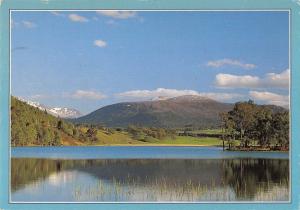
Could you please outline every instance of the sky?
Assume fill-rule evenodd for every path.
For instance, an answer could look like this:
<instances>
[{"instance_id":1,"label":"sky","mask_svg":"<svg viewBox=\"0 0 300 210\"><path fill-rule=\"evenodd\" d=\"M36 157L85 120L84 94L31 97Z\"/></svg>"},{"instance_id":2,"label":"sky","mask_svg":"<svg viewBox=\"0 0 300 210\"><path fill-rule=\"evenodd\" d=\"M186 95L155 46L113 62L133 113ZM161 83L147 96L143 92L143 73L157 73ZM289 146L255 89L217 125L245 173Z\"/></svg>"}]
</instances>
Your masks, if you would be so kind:
<instances>
[{"instance_id":1,"label":"sky","mask_svg":"<svg viewBox=\"0 0 300 210\"><path fill-rule=\"evenodd\" d=\"M222 11L102 11L11 11L11 87L12 95L53 107L68 107L77 109L85 114L109 104L127 101L136 101L155 100L162 97L167 98L185 95L200 95L224 102L233 102L251 99L260 104L271 104L289 107L289 13L284 11Z\"/></svg>"}]
</instances>

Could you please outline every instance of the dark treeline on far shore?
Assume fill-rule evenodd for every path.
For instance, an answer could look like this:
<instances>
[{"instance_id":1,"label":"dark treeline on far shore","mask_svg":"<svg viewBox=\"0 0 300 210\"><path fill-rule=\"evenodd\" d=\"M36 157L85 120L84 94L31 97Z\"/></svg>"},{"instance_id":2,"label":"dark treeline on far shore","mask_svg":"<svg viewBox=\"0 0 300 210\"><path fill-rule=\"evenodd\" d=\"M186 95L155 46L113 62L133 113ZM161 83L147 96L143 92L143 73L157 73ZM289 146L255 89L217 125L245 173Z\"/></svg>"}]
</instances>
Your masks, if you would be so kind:
<instances>
[{"instance_id":1,"label":"dark treeline on far shore","mask_svg":"<svg viewBox=\"0 0 300 210\"><path fill-rule=\"evenodd\" d=\"M228 149L245 150L259 149L270 150L289 150L289 111L280 111L272 110L269 106L257 105L251 100L247 102L239 102L235 104L234 109L226 113L221 113L220 116L222 123L222 134L223 142L226 142L228 146ZM239 146L235 146L237 141Z\"/></svg>"}]
</instances>

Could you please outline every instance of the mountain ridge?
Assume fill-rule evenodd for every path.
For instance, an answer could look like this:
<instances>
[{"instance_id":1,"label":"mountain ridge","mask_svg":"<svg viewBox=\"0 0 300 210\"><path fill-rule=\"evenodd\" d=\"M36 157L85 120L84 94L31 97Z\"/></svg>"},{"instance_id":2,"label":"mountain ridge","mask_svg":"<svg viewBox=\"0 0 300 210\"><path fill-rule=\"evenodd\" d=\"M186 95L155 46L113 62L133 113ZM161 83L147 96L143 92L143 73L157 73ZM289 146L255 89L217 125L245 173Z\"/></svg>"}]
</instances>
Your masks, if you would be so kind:
<instances>
[{"instance_id":1,"label":"mountain ridge","mask_svg":"<svg viewBox=\"0 0 300 210\"><path fill-rule=\"evenodd\" d=\"M183 127L189 124L193 124L194 126L203 127L211 126L216 127L218 124L219 112L228 111L233 108L233 104L219 102L209 98L201 96L189 95L180 96L161 100L148 101L130 102L123 102L105 106L92 112L89 114L71 121L77 123L98 124L102 124L109 127L126 127L129 125L133 125L155 127Z\"/></svg>"},{"instance_id":2,"label":"mountain ridge","mask_svg":"<svg viewBox=\"0 0 300 210\"><path fill-rule=\"evenodd\" d=\"M216 128L220 127L220 121L219 114L222 112L228 112L234 107L234 103L226 103L217 101L207 97L195 95L185 95L171 98L165 98L158 100L141 101L131 102L122 102L105 106L98 109L84 116L70 120L73 122L80 124L86 124L101 125L109 127L127 127L131 125L150 127L175 128L183 128L187 126L191 126L197 128ZM263 106L267 106L276 112L286 110L282 107L271 105L260 105Z\"/></svg>"}]
</instances>

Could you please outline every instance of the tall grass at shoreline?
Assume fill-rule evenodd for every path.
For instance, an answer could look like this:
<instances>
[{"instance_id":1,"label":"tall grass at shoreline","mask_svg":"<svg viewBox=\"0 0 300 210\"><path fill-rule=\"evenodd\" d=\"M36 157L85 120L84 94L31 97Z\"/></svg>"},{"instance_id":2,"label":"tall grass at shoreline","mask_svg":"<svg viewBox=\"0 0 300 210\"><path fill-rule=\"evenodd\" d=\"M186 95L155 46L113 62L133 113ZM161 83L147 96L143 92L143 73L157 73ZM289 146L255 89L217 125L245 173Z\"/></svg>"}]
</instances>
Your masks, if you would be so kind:
<instances>
[{"instance_id":1,"label":"tall grass at shoreline","mask_svg":"<svg viewBox=\"0 0 300 210\"><path fill-rule=\"evenodd\" d=\"M128 176L124 181L117 180L113 178L112 182L100 180L94 185L76 185L72 193L74 200L79 201L91 201L114 202L122 202L126 201L133 202L177 202L175 201L184 202L193 202L214 201L218 202L225 201L288 201L289 197L289 189L287 184L266 184L268 185L262 183L257 186L257 192L251 196L246 196L247 192L247 188L243 189L245 192L244 196L238 197L234 189L223 182L218 185L212 181L209 184L195 183L187 179L185 183L180 183L175 182L173 183L167 182L165 178L150 180L145 180L149 182L147 185L140 185L138 180L135 180Z\"/></svg>"}]
</instances>

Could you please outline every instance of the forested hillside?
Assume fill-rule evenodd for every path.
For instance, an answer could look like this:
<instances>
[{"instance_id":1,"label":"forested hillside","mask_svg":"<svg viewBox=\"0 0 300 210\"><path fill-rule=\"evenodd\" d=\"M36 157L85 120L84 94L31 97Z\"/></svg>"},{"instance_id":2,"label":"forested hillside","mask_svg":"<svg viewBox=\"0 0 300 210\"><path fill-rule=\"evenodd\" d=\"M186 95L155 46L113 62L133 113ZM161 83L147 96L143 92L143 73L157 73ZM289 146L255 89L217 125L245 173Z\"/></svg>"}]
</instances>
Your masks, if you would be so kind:
<instances>
[{"instance_id":1,"label":"forested hillside","mask_svg":"<svg viewBox=\"0 0 300 210\"><path fill-rule=\"evenodd\" d=\"M13 146L18 145L22 146L27 145L61 145L61 133L57 127L58 125L59 119L55 117L50 115L46 112L34 107L27 104L19 100L12 96L11 101L11 143Z\"/></svg>"},{"instance_id":2,"label":"forested hillside","mask_svg":"<svg viewBox=\"0 0 300 210\"><path fill-rule=\"evenodd\" d=\"M81 132L79 128L75 127L72 123L67 122L61 119L48 114L46 110L42 110L36 107L30 106L25 102L21 101L16 98L12 96L11 99L11 146L31 146L35 145L48 146L56 146L69 143L70 142L74 145L82 143L78 140L80 134L84 137L81 139L89 140L89 138L85 137L87 134Z\"/></svg>"}]
</instances>

